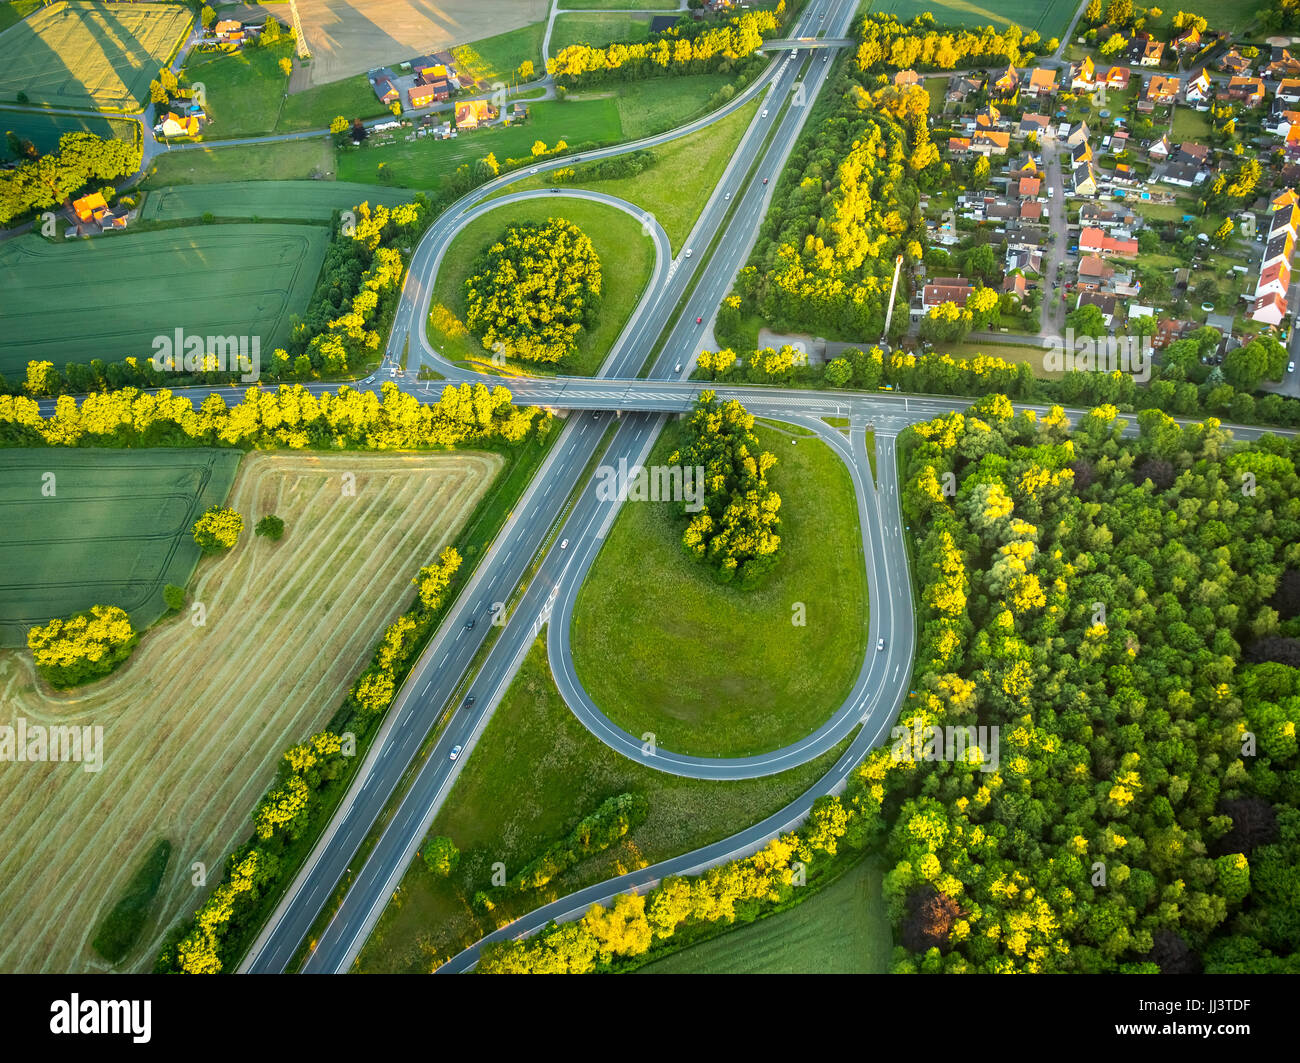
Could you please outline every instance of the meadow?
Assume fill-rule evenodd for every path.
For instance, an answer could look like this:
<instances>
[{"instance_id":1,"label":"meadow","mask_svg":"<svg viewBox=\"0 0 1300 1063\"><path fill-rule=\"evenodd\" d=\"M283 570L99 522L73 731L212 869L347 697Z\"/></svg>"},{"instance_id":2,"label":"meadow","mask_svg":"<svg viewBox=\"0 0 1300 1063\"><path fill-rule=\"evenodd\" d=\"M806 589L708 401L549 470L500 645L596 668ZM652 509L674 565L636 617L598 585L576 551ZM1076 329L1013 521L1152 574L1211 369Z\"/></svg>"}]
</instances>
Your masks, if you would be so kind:
<instances>
[{"instance_id":1,"label":"meadow","mask_svg":"<svg viewBox=\"0 0 1300 1063\"><path fill-rule=\"evenodd\" d=\"M96 2L92 0L61 0L37 11L0 34L0 99L13 100L23 91L31 102L70 108L90 108L128 113L140 111L148 104L148 84L175 55L195 17L187 6L164 3L130 4Z\"/></svg>"},{"instance_id":2,"label":"meadow","mask_svg":"<svg viewBox=\"0 0 1300 1063\"><path fill-rule=\"evenodd\" d=\"M259 336L263 360L288 339L292 315L304 313L314 288L329 238L328 229L318 225L234 224L190 226L52 244L29 233L0 245L0 284L8 294L0 310L0 373L21 378L30 360L47 360L59 364L151 356L153 338L181 328L188 334Z\"/></svg>"},{"instance_id":3,"label":"meadow","mask_svg":"<svg viewBox=\"0 0 1300 1063\"><path fill-rule=\"evenodd\" d=\"M155 622L166 610L161 594L166 583L185 585L201 555L190 531L200 512L224 499L235 477L240 455L232 451L199 449L174 451L34 450L0 450L0 523L7 531L0 543L0 646L25 646L26 628L100 604L115 605L128 611L137 630ZM46 483L54 495L42 494Z\"/></svg>"},{"instance_id":4,"label":"meadow","mask_svg":"<svg viewBox=\"0 0 1300 1063\"><path fill-rule=\"evenodd\" d=\"M278 219L299 219L329 222L335 210L351 209L363 202L391 206L413 200L417 193L411 190L327 181L298 181L262 182L231 182L161 188L147 193L141 212L141 219L152 221L199 220L207 213L219 218L271 220Z\"/></svg>"},{"instance_id":5,"label":"meadow","mask_svg":"<svg viewBox=\"0 0 1300 1063\"><path fill-rule=\"evenodd\" d=\"M932 13L937 24L977 27L992 25L1003 28L1013 23L1020 25L1026 33L1036 29L1044 40L1062 36L1078 5L1072 0L1004 0L994 3L971 0L861 0L858 13L879 12L894 15L907 22L919 14Z\"/></svg>"}]
</instances>

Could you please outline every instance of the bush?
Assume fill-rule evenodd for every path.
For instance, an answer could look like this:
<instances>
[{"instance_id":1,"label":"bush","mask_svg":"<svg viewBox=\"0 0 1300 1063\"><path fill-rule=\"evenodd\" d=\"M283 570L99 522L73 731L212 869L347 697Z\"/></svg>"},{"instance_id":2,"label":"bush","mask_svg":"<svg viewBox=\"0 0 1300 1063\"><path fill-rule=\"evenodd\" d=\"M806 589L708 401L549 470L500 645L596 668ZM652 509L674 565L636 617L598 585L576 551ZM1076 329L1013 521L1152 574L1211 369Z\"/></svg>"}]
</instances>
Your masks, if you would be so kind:
<instances>
[{"instance_id":1,"label":"bush","mask_svg":"<svg viewBox=\"0 0 1300 1063\"><path fill-rule=\"evenodd\" d=\"M443 878L449 877L459 863L460 853L452 840L445 836L436 836L426 841L422 851L422 858L430 871Z\"/></svg>"},{"instance_id":2,"label":"bush","mask_svg":"<svg viewBox=\"0 0 1300 1063\"><path fill-rule=\"evenodd\" d=\"M193 535L196 542L205 553L218 553L232 548L236 543L243 527L242 516L234 510L213 505L196 522L193 529Z\"/></svg>"},{"instance_id":3,"label":"bush","mask_svg":"<svg viewBox=\"0 0 1300 1063\"><path fill-rule=\"evenodd\" d=\"M164 587L163 594L164 602L168 609L173 611L177 611L183 608L186 602L187 595L185 588L177 585L168 584Z\"/></svg>"},{"instance_id":4,"label":"bush","mask_svg":"<svg viewBox=\"0 0 1300 1063\"><path fill-rule=\"evenodd\" d=\"M255 525L255 535L266 537L273 541L279 541L283 536L285 528L284 521L279 517L272 515L266 515Z\"/></svg>"},{"instance_id":5,"label":"bush","mask_svg":"<svg viewBox=\"0 0 1300 1063\"><path fill-rule=\"evenodd\" d=\"M160 886L171 853L171 843L163 838L156 843L130 881L124 893L101 923L92 944L96 951L111 963L119 963L133 948L147 919L153 901Z\"/></svg>"},{"instance_id":6,"label":"bush","mask_svg":"<svg viewBox=\"0 0 1300 1063\"><path fill-rule=\"evenodd\" d=\"M52 686L63 688L79 685L108 675L127 659L138 640L127 613L119 607L97 605L66 620L54 619L44 626L35 626L29 631L28 642L38 671Z\"/></svg>"}]
</instances>

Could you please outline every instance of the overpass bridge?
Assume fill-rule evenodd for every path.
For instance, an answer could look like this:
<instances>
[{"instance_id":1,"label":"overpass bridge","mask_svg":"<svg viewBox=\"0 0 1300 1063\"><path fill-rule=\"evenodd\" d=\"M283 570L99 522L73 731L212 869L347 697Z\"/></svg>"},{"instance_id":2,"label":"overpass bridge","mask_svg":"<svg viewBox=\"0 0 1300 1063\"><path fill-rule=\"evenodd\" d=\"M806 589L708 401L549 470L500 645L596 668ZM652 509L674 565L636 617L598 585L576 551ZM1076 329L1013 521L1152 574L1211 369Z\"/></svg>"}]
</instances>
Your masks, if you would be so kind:
<instances>
[{"instance_id":1,"label":"overpass bridge","mask_svg":"<svg viewBox=\"0 0 1300 1063\"><path fill-rule=\"evenodd\" d=\"M763 42L757 50L758 53L774 51L807 49L836 49L854 46L857 42L852 38L802 37L800 38L774 39Z\"/></svg>"}]
</instances>

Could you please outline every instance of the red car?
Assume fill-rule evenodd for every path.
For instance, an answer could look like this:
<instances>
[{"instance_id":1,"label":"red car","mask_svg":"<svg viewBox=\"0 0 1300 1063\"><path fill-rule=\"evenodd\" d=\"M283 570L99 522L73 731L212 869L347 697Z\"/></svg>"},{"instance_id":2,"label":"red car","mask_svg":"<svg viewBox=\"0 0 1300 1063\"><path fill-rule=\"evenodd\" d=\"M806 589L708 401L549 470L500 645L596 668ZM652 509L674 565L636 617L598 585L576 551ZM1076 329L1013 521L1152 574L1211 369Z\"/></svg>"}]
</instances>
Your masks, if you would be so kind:
<instances>
[{"instance_id":1,"label":"red car","mask_svg":"<svg viewBox=\"0 0 1300 1063\"><path fill-rule=\"evenodd\" d=\"M763 180L763 184L766 185L768 182L768 178L764 178Z\"/></svg>"},{"instance_id":2,"label":"red car","mask_svg":"<svg viewBox=\"0 0 1300 1063\"><path fill-rule=\"evenodd\" d=\"M702 322L702 317L697 317L697 324L701 324Z\"/></svg>"}]
</instances>

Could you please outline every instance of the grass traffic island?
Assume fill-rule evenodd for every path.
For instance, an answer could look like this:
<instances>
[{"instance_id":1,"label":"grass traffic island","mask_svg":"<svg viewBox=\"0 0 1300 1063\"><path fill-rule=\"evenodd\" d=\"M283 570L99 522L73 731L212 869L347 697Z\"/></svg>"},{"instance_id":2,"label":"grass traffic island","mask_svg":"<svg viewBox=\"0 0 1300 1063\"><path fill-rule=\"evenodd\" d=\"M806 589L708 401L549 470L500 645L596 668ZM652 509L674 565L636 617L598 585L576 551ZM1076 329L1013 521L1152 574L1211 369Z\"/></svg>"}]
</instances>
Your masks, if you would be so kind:
<instances>
[{"instance_id":1,"label":"grass traffic island","mask_svg":"<svg viewBox=\"0 0 1300 1063\"><path fill-rule=\"evenodd\" d=\"M640 223L628 214L605 204L558 195L501 207L468 224L452 241L441 263L434 288L428 331L431 342L450 360L460 362L473 361L491 367L490 355L465 324L466 297L465 281L472 274L477 257L512 225L558 217L571 221L590 237L601 262L603 285L600 314L595 327L579 336L577 352L556 366L510 361L509 366L528 373L558 371L580 375L593 375L604 360L644 292L654 265L654 248L650 238L642 234Z\"/></svg>"},{"instance_id":2,"label":"grass traffic island","mask_svg":"<svg viewBox=\"0 0 1300 1063\"><path fill-rule=\"evenodd\" d=\"M850 691L866 651L867 591L856 503L849 474L837 456L819 440L754 425L762 448L778 456L768 480L781 499L780 559L765 583L750 591L717 583L710 567L687 558L680 543L684 526L678 503L626 502L578 596L573 620L572 647L577 674L591 698L615 723L636 736L652 731L660 748L686 754L726 757L751 755L779 748L811 733L833 713ZM667 426L646 464L665 464L684 436L680 422ZM802 603L805 625L795 625L797 603Z\"/></svg>"},{"instance_id":3,"label":"grass traffic island","mask_svg":"<svg viewBox=\"0 0 1300 1063\"><path fill-rule=\"evenodd\" d=\"M843 875L801 903L749 925L744 925L669 955L640 969L637 973L670 974L883 974L889 972L892 944L892 933L882 889L884 868L878 856L860 860Z\"/></svg>"},{"instance_id":4,"label":"grass traffic island","mask_svg":"<svg viewBox=\"0 0 1300 1063\"><path fill-rule=\"evenodd\" d=\"M450 878L438 877L417 857L404 875L396 900L387 908L359 958L357 970L364 972L427 972L505 921L582 887L694 849L730 835L782 808L829 770L845 745L791 771L755 780L721 782L681 778L638 765L607 748L572 716L557 690L547 666L544 636L535 642L432 825L430 836L449 836L462 853ZM649 817L612 846L555 877L546 887L506 899L488 916L479 915L471 906L472 895L490 884L493 863L501 861L511 877L611 795L636 792L648 800Z\"/></svg>"}]
</instances>

